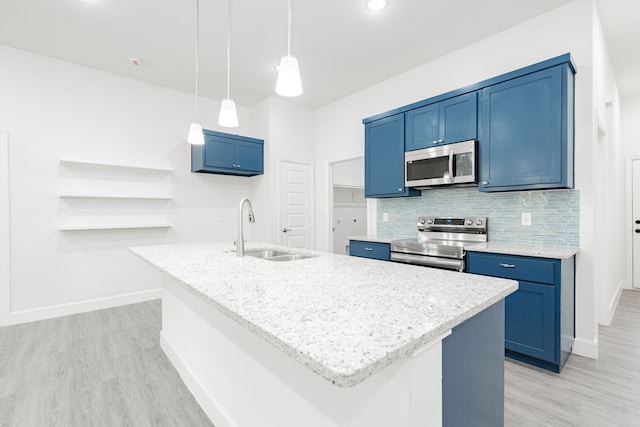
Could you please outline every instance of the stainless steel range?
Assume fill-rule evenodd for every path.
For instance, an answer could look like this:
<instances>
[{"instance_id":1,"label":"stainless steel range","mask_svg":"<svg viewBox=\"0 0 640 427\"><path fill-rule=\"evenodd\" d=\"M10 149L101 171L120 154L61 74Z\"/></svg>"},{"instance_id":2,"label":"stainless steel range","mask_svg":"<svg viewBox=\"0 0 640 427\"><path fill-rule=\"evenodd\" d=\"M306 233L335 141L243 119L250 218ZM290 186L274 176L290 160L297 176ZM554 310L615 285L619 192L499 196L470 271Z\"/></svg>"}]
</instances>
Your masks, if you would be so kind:
<instances>
[{"instance_id":1,"label":"stainless steel range","mask_svg":"<svg viewBox=\"0 0 640 427\"><path fill-rule=\"evenodd\" d=\"M464 246L474 243L487 242L487 217L452 218L448 217L420 217L417 224L418 232L417 238L395 240L391 241L391 260L393 261L460 271L464 271L465 265L465 253Z\"/></svg>"}]
</instances>

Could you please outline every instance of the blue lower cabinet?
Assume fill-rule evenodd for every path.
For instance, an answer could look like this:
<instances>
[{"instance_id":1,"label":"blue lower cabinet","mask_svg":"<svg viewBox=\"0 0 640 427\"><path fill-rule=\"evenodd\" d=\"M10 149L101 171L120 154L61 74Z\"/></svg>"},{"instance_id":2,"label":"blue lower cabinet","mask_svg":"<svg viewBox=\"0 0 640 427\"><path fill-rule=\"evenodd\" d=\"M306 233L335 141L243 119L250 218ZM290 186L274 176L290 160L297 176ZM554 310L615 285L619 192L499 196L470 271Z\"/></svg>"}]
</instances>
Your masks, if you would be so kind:
<instances>
[{"instance_id":1,"label":"blue lower cabinet","mask_svg":"<svg viewBox=\"0 0 640 427\"><path fill-rule=\"evenodd\" d=\"M505 299L505 356L556 372L560 371L571 351L575 335L574 326L575 257L564 259L555 259L472 252L467 252L466 272L518 280L520 288Z\"/></svg>"},{"instance_id":2,"label":"blue lower cabinet","mask_svg":"<svg viewBox=\"0 0 640 427\"><path fill-rule=\"evenodd\" d=\"M260 175L264 173L264 144L263 140L208 130L204 130L205 145L192 145L192 172L196 172L231 175L248 176Z\"/></svg>"},{"instance_id":3,"label":"blue lower cabinet","mask_svg":"<svg viewBox=\"0 0 640 427\"><path fill-rule=\"evenodd\" d=\"M520 281L518 291L506 298L505 318L509 320L505 322L505 349L552 363L558 363L559 355L556 351L555 334L556 317L555 312L555 289L553 285L535 283Z\"/></svg>"},{"instance_id":4,"label":"blue lower cabinet","mask_svg":"<svg viewBox=\"0 0 640 427\"><path fill-rule=\"evenodd\" d=\"M504 323L504 301L499 301L451 330L451 334L442 341L442 397L443 427L489 427L502 426L504 421L504 331L501 327Z\"/></svg>"},{"instance_id":5,"label":"blue lower cabinet","mask_svg":"<svg viewBox=\"0 0 640 427\"><path fill-rule=\"evenodd\" d=\"M351 240L349 246L349 255L354 256L389 261L390 259L390 244L386 243Z\"/></svg>"}]
</instances>

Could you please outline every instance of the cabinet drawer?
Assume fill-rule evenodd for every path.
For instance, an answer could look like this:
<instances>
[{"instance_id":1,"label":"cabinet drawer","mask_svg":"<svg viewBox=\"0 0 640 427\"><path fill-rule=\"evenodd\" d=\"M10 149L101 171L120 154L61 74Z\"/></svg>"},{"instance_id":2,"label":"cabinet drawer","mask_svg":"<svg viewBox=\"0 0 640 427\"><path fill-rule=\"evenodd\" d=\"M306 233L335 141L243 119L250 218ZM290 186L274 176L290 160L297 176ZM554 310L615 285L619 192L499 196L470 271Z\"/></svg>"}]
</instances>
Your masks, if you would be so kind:
<instances>
[{"instance_id":1,"label":"cabinet drawer","mask_svg":"<svg viewBox=\"0 0 640 427\"><path fill-rule=\"evenodd\" d=\"M386 243L382 243L350 240L349 253L351 256L355 256L376 259L390 261L390 244Z\"/></svg>"},{"instance_id":2,"label":"cabinet drawer","mask_svg":"<svg viewBox=\"0 0 640 427\"><path fill-rule=\"evenodd\" d=\"M486 275L511 279L548 284L552 285L559 281L560 265L561 260L498 254L492 254L473 252L467 252L466 271L470 273Z\"/></svg>"}]
</instances>

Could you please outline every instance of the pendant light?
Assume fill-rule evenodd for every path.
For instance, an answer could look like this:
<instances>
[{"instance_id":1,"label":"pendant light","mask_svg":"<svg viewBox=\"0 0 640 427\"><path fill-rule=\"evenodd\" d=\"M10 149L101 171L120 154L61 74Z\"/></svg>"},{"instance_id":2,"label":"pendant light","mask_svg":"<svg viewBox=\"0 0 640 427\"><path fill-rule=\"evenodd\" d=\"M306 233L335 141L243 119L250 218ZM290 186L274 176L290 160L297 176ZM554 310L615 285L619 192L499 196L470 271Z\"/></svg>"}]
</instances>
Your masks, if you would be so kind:
<instances>
[{"instance_id":1,"label":"pendant light","mask_svg":"<svg viewBox=\"0 0 640 427\"><path fill-rule=\"evenodd\" d=\"M238 119L235 102L230 99L230 74L231 66L230 57L231 35L231 0L228 0L228 26L227 49L227 94L226 99L222 100L219 114L218 123L221 126L230 128L239 127Z\"/></svg>"},{"instance_id":2,"label":"pendant light","mask_svg":"<svg viewBox=\"0 0 640 427\"><path fill-rule=\"evenodd\" d=\"M205 145L204 136L202 127L198 120L198 85L199 63L198 51L199 33L199 0L196 0L196 53L195 76L195 117L194 122L191 123L187 141L193 145Z\"/></svg>"},{"instance_id":3,"label":"pendant light","mask_svg":"<svg viewBox=\"0 0 640 427\"><path fill-rule=\"evenodd\" d=\"M283 96L292 97L301 95L303 91L301 81L298 62L296 58L292 56L290 52L291 36L291 0L288 0L288 30L287 51L287 55L282 57L280 63L278 70L278 74L276 86L276 93Z\"/></svg>"}]
</instances>

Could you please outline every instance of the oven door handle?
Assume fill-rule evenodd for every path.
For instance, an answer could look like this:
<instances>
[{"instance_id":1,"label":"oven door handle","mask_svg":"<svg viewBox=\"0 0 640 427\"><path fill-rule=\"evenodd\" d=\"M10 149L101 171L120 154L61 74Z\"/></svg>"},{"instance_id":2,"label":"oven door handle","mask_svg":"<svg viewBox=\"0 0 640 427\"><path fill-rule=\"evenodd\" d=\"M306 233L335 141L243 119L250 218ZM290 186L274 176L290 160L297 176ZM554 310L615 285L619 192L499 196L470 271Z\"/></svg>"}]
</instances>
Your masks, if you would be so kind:
<instances>
[{"instance_id":1,"label":"oven door handle","mask_svg":"<svg viewBox=\"0 0 640 427\"><path fill-rule=\"evenodd\" d=\"M443 258L411 254L403 253L391 252L390 257L391 261L406 263L430 267L435 267L447 269L449 270L464 271L465 263L463 259L457 259Z\"/></svg>"}]
</instances>

